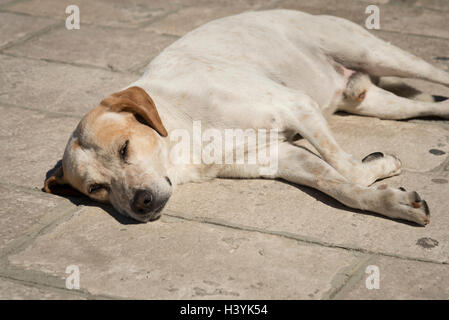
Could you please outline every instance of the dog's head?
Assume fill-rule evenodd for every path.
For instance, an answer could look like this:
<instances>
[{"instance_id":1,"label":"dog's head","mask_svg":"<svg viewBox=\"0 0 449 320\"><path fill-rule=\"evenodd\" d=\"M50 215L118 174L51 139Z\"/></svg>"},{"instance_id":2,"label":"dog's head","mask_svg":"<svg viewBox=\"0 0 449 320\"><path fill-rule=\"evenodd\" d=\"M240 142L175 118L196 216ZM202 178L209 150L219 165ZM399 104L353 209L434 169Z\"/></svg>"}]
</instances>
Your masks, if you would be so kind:
<instances>
[{"instance_id":1,"label":"dog's head","mask_svg":"<svg viewBox=\"0 0 449 320\"><path fill-rule=\"evenodd\" d=\"M65 195L83 194L97 201L110 203L121 213L143 222L151 221L157 219L172 193L172 184L167 174L167 161L168 157L163 137L167 137L167 131L162 123L153 101L149 95L142 89L138 87L132 87L123 91L113 94L102 101L99 105L84 116L70 138L66 147L61 164L50 177L45 180L44 191L51 193Z\"/></svg>"}]
</instances>

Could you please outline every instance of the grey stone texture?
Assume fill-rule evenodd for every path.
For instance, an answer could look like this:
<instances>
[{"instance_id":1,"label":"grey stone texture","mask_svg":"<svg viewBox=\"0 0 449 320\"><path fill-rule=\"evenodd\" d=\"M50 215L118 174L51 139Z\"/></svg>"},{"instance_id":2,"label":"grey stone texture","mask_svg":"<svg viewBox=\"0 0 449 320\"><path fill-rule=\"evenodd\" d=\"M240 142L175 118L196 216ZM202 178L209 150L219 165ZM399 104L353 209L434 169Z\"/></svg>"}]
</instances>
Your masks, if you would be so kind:
<instances>
[{"instance_id":1,"label":"grey stone texture","mask_svg":"<svg viewBox=\"0 0 449 320\"><path fill-rule=\"evenodd\" d=\"M349 209L318 191L277 181L219 179L199 184L193 183L180 186L170 201L163 217L154 223L138 224L121 217L110 206L98 205L85 199L68 199L41 192L45 176L61 157L67 139L83 114L100 102L102 98L136 80L147 64L164 48L194 28L213 19L250 10L285 8L301 10L315 14L331 14L349 19L363 26L366 18L365 9L371 3L380 7L381 29L372 31L377 36L417 55L445 70L449 70L449 3L444 0L330 0L229 0L223 1L201 0L108 1L0 0L0 138L2 148L0 162L0 299L112 299L119 298L166 299L449 299L449 275L449 121L433 119L417 119L399 122L339 114L332 117L330 125L344 149L360 158L374 151L394 153L402 160L404 168L402 175L378 182L417 191L428 201L432 214L431 223L425 227L383 218L375 214ZM66 8L70 3L80 6L81 30L65 29ZM410 86L432 94L449 96L449 88L414 80L400 80ZM70 290L65 287L66 267L77 264L80 271L80 290ZM379 289L368 289L366 267L376 265L380 274Z\"/></svg>"}]
</instances>

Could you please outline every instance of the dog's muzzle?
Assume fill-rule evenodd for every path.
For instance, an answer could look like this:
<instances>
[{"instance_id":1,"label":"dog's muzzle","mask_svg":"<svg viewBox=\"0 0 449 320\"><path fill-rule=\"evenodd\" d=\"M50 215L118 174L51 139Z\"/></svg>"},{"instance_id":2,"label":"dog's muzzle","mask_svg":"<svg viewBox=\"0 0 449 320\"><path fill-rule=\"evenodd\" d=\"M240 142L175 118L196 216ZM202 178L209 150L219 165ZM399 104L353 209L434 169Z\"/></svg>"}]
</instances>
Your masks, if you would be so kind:
<instances>
[{"instance_id":1,"label":"dog's muzzle","mask_svg":"<svg viewBox=\"0 0 449 320\"><path fill-rule=\"evenodd\" d=\"M136 214L141 215L147 215L151 214L149 220L152 221L157 219L160 217L160 213L165 206L169 198L165 197L155 196L152 191L143 189L138 189L135 193L133 198L130 204L131 208Z\"/></svg>"}]
</instances>

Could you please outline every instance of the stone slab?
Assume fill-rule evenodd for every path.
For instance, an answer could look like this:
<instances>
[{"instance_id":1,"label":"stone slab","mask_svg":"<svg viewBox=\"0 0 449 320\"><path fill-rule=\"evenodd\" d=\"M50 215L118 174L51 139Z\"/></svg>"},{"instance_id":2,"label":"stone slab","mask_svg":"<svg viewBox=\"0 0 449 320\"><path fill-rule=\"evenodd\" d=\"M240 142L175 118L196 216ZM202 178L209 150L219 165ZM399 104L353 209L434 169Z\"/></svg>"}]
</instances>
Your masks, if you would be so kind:
<instances>
[{"instance_id":1,"label":"stone slab","mask_svg":"<svg viewBox=\"0 0 449 320\"><path fill-rule=\"evenodd\" d=\"M407 34L417 34L425 36L449 39L449 22L447 19L447 11L449 8L449 3L446 2L445 8L446 12L442 10L427 9L426 7L412 6L405 6L401 3L396 1L392 1L383 6L380 6L381 29L392 30Z\"/></svg>"},{"instance_id":2,"label":"stone slab","mask_svg":"<svg viewBox=\"0 0 449 320\"><path fill-rule=\"evenodd\" d=\"M64 206L70 207L70 202L66 199L49 195L35 191L25 191L21 187L0 185L0 226L0 252L8 246L15 240L25 235L29 234L30 229L42 224L42 218L50 212L54 212L55 216L58 216L58 207L63 211Z\"/></svg>"},{"instance_id":3,"label":"stone slab","mask_svg":"<svg viewBox=\"0 0 449 320\"><path fill-rule=\"evenodd\" d=\"M413 4L414 5L427 8L441 11L445 12L449 12L449 7L446 0L418 0L414 1L413 0L409 0L409 1L413 1Z\"/></svg>"},{"instance_id":4,"label":"stone slab","mask_svg":"<svg viewBox=\"0 0 449 320\"><path fill-rule=\"evenodd\" d=\"M12 104L37 109L60 112L81 117L88 111L99 104L101 100L110 94L120 90L132 82L138 79L138 75L127 74L91 68L83 68L66 64L52 63L0 55L0 103Z\"/></svg>"},{"instance_id":5,"label":"stone slab","mask_svg":"<svg viewBox=\"0 0 449 320\"><path fill-rule=\"evenodd\" d=\"M20 45L11 48L5 51L16 56L24 56L39 59L47 59L72 63L91 65L116 71L131 71L144 64L145 65L161 51L167 46L177 39L174 37L156 34L149 31L92 26L87 25L77 30L68 30L63 26L39 37L30 40Z\"/></svg>"},{"instance_id":6,"label":"stone slab","mask_svg":"<svg viewBox=\"0 0 449 320\"><path fill-rule=\"evenodd\" d=\"M412 300L416 299L431 300L445 300L449 299L449 265L422 263L424 262L402 260L382 257L370 262L369 265L374 265L378 267L380 278L378 289L367 289L366 282L371 273L365 273L367 265L364 265L359 275L355 276L348 286L335 296L335 299L368 300Z\"/></svg>"},{"instance_id":7,"label":"stone slab","mask_svg":"<svg viewBox=\"0 0 449 320\"><path fill-rule=\"evenodd\" d=\"M161 19L149 25L148 29L159 33L170 34L180 36L212 20L248 11L252 11L268 7L276 2L272 0L267 0L265 1L257 1L253 2L249 1L232 1L220 2L220 4L213 2L199 6L197 5L184 8L172 13Z\"/></svg>"},{"instance_id":8,"label":"stone slab","mask_svg":"<svg viewBox=\"0 0 449 320\"><path fill-rule=\"evenodd\" d=\"M0 12L0 21L3 21L0 25L0 49L12 43L25 38L29 34L36 32L54 23L54 21L48 19L25 16L12 13L4 12Z\"/></svg>"},{"instance_id":9,"label":"stone slab","mask_svg":"<svg viewBox=\"0 0 449 320\"><path fill-rule=\"evenodd\" d=\"M366 18L365 9L369 4L360 1L344 0L332 0L328 1L324 0L298 1L292 0L284 0L277 5L277 8L282 9L286 9L297 10L316 15L335 15L352 21L363 26Z\"/></svg>"},{"instance_id":10,"label":"stone slab","mask_svg":"<svg viewBox=\"0 0 449 320\"><path fill-rule=\"evenodd\" d=\"M332 288L332 280L340 271L348 268L358 261L357 254L344 250L305 245L290 239L254 232L250 232L167 217L155 222L146 224L121 224L99 208L92 207L86 209L39 238L24 251L8 257L9 262L16 267L40 271L63 278L66 267L72 264L80 266L80 288L92 294L106 294L110 296L129 298L161 299L317 299Z\"/></svg>"},{"instance_id":11,"label":"stone slab","mask_svg":"<svg viewBox=\"0 0 449 320\"><path fill-rule=\"evenodd\" d=\"M80 12L80 24L83 28L83 23L107 26L117 26L125 28L134 28L138 27L142 24L147 23L164 15L182 5L182 1L173 1L153 0L149 1L141 0L133 0L132 3L116 0L101 0L97 1L81 0L60 1L48 0L32 0L30 1L21 1L12 3L4 7L9 11L22 13L30 15L50 17L54 19L65 20L69 16L65 11L67 6L72 5L78 5Z\"/></svg>"},{"instance_id":12,"label":"stone slab","mask_svg":"<svg viewBox=\"0 0 449 320\"><path fill-rule=\"evenodd\" d=\"M47 171L53 168L57 161L61 159L63 154L66 142L80 120L76 118L47 115L43 113L20 108L8 107L3 107L0 103L0 111L2 115L0 122L0 139L2 146L2 153L0 153L0 181L11 184L25 186L39 190L43 187L43 184Z\"/></svg>"},{"instance_id":13,"label":"stone slab","mask_svg":"<svg viewBox=\"0 0 449 320\"><path fill-rule=\"evenodd\" d=\"M280 3L277 7L280 8L300 10L313 14L322 14L333 15L345 18L364 26L368 16L365 12L367 6L371 4L378 4L380 15L380 29L400 32L406 34L416 34L434 37L439 37L449 39L449 23L446 12L427 8L422 6L404 5L402 1L390 1L387 3L370 3L358 1L346 0L317 0L305 1L287 0ZM444 7L449 8L449 4L445 3Z\"/></svg>"},{"instance_id":14,"label":"stone slab","mask_svg":"<svg viewBox=\"0 0 449 320\"><path fill-rule=\"evenodd\" d=\"M340 246L373 253L379 252L388 255L430 260L442 263L449 263L449 236L447 232L449 225L448 205L447 194L449 190L448 171L422 174L406 172L397 177L387 179L381 182L396 187L402 186L411 191L416 190L428 202L432 216L430 224L425 227L385 218L372 213L349 209L322 193L310 188L298 187L278 181L262 180L217 180L201 183L193 183L179 186L168 205L165 213L192 219L197 219L238 226L283 234L294 235L305 240L332 246ZM438 241L438 245L427 249L420 244L426 237Z\"/></svg>"},{"instance_id":15,"label":"stone slab","mask_svg":"<svg viewBox=\"0 0 449 320\"><path fill-rule=\"evenodd\" d=\"M0 278L0 299L3 300L74 300L83 299L79 296L70 294L65 292L61 290L46 288L41 288L25 284L15 281L5 280Z\"/></svg>"},{"instance_id":16,"label":"stone slab","mask_svg":"<svg viewBox=\"0 0 449 320\"><path fill-rule=\"evenodd\" d=\"M3 5L4 6L16 0L0 0L0 9Z\"/></svg>"}]
</instances>

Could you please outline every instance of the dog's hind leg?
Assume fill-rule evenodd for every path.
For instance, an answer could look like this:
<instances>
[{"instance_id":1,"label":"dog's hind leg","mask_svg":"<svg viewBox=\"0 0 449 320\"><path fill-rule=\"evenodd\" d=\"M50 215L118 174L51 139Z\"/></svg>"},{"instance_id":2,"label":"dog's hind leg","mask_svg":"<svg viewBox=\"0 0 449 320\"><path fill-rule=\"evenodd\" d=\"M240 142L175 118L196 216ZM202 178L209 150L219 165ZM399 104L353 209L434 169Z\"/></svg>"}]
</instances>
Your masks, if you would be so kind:
<instances>
[{"instance_id":1,"label":"dog's hind leg","mask_svg":"<svg viewBox=\"0 0 449 320\"><path fill-rule=\"evenodd\" d=\"M421 199L416 192L407 192L404 188L396 189L383 185L376 187L367 187L356 184L349 181L339 173L331 166L320 158L307 150L287 143L284 143L279 146L279 156L278 167L276 177L286 180L293 183L303 185L317 189L332 197L347 206L353 208L371 211L391 218L409 220L421 225L426 225L430 220L430 216L428 207L425 201Z\"/></svg>"},{"instance_id":2,"label":"dog's hind leg","mask_svg":"<svg viewBox=\"0 0 449 320\"><path fill-rule=\"evenodd\" d=\"M376 82L372 81L379 87L393 93L398 96L418 101L431 102L439 102L447 100L448 93L443 93L443 95L434 95L423 91L409 84L398 78L392 77L382 77Z\"/></svg>"},{"instance_id":3,"label":"dog's hind leg","mask_svg":"<svg viewBox=\"0 0 449 320\"><path fill-rule=\"evenodd\" d=\"M362 70L373 76L381 77L384 76L394 76L408 78L416 78L426 80L444 85L449 87L449 73L439 69L428 63L422 59L376 37L363 28L356 24L342 18L326 16L319 16L326 25L321 36L322 42L320 46L323 50L337 61L349 69Z\"/></svg>"},{"instance_id":4,"label":"dog's hind leg","mask_svg":"<svg viewBox=\"0 0 449 320\"><path fill-rule=\"evenodd\" d=\"M449 119L449 99L438 103L432 102L418 101L400 97L375 85L365 80L362 76L350 78L348 84L347 90L344 94L338 109L344 111L355 114L376 117L382 119L398 120L426 116L437 116L442 118ZM352 82L359 82L355 83L351 85Z\"/></svg>"}]
</instances>

